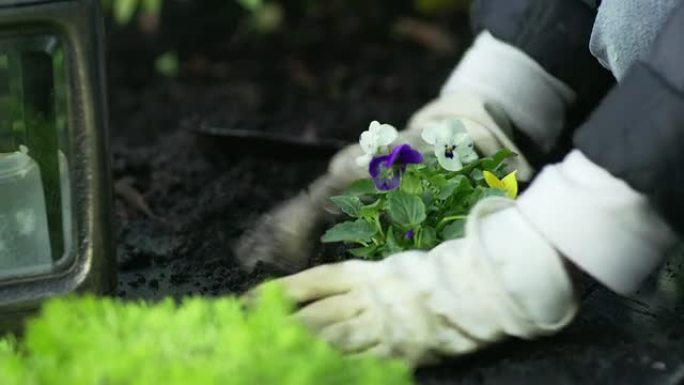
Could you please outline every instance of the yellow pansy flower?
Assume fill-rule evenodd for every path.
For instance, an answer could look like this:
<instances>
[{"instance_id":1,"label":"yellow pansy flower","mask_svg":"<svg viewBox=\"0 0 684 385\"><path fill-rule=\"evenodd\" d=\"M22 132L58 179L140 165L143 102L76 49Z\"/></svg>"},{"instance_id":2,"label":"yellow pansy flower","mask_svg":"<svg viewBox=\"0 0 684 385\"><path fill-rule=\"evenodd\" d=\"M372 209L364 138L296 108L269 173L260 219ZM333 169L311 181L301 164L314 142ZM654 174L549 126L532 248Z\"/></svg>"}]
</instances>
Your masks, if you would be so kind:
<instances>
[{"instance_id":1,"label":"yellow pansy flower","mask_svg":"<svg viewBox=\"0 0 684 385\"><path fill-rule=\"evenodd\" d=\"M518 191L518 185L516 177L517 175L517 170L510 173L501 179L500 179L494 174L489 171L484 170L483 173L484 179L488 186L492 188L500 189L506 192L507 196L513 199L517 197Z\"/></svg>"}]
</instances>

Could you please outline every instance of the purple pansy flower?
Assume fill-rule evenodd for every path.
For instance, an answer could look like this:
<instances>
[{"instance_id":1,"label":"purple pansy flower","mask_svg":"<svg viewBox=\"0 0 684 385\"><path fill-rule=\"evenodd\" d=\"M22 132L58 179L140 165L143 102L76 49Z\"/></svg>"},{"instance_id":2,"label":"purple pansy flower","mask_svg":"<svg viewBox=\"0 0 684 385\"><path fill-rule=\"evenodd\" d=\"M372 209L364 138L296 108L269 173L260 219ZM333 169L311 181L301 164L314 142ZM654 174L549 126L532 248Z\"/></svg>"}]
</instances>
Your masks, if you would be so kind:
<instances>
[{"instance_id":1,"label":"purple pansy flower","mask_svg":"<svg viewBox=\"0 0 684 385\"><path fill-rule=\"evenodd\" d=\"M415 150L408 144L403 144L394 148L390 154L374 157L369 165L369 172L376 186L380 190L387 191L395 189L400 186L401 176L405 171L408 164L417 164L423 162L423 155L419 152Z\"/></svg>"},{"instance_id":2,"label":"purple pansy flower","mask_svg":"<svg viewBox=\"0 0 684 385\"><path fill-rule=\"evenodd\" d=\"M405 240L409 240L413 239L415 235L415 231L412 229L411 229L404 234L404 238Z\"/></svg>"}]
</instances>

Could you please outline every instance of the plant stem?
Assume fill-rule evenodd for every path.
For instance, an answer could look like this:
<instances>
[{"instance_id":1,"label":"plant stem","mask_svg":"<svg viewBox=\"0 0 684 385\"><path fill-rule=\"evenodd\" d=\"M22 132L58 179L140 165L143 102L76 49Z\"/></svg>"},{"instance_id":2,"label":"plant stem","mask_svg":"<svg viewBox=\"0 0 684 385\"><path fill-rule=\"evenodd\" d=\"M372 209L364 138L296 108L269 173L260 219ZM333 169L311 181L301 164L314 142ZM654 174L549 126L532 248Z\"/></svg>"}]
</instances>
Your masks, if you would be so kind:
<instances>
[{"instance_id":1,"label":"plant stem","mask_svg":"<svg viewBox=\"0 0 684 385\"><path fill-rule=\"evenodd\" d=\"M382 226L379 219L379 215L375 215L374 218L375 224L382 238L384 239L385 237L384 230L383 232Z\"/></svg>"},{"instance_id":2,"label":"plant stem","mask_svg":"<svg viewBox=\"0 0 684 385\"><path fill-rule=\"evenodd\" d=\"M462 219L466 219L468 215L456 215L452 216L446 217L441 220L440 221L437 226L437 230L441 230L446 224L452 221Z\"/></svg>"},{"instance_id":3,"label":"plant stem","mask_svg":"<svg viewBox=\"0 0 684 385\"><path fill-rule=\"evenodd\" d=\"M422 228L419 228L415 230L414 239L414 245L417 249L419 247L421 243L422 233Z\"/></svg>"}]
</instances>

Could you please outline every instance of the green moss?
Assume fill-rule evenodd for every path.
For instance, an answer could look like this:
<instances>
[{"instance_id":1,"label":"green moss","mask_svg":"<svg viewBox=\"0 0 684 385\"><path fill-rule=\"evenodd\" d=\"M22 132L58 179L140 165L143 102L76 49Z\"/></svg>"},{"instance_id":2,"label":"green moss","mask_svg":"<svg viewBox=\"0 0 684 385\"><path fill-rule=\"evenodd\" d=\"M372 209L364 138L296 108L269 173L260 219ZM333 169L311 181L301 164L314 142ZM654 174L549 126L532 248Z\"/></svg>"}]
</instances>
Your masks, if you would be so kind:
<instances>
[{"instance_id":1,"label":"green moss","mask_svg":"<svg viewBox=\"0 0 684 385\"><path fill-rule=\"evenodd\" d=\"M53 300L45 305L40 316L29 323L24 339L17 344L11 337L0 341L0 382L4 385L124 385L144 384L185 385L291 384L296 385L319 384L360 385L411 384L410 370L401 363L370 358L347 358L310 334L290 317L291 309L277 288L267 285L259 302L252 310L245 311L242 302L234 298L212 299L190 298L177 305L171 299L158 304L126 303L118 300L88 297Z\"/></svg>"}]
</instances>

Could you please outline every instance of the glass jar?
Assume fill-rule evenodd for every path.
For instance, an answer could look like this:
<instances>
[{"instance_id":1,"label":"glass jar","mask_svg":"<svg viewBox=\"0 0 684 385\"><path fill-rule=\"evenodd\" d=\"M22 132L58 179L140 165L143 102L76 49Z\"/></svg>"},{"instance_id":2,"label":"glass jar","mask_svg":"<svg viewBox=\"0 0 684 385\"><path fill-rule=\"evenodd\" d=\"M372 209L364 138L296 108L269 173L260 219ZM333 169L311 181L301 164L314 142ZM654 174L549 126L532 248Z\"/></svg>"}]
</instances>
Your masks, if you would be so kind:
<instances>
[{"instance_id":1,"label":"glass jar","mask_svg":"<svg viewBox=\"0 0 684 385\"><path fill-rule=\"evenodd\" d=\"M26 147L22 146L20 151L9 153L0 153L0 278L9 276L33 274L49 270L52 264L51 250L43 186L38 165L28 154Z\"/></svg>"}]
</instances>

